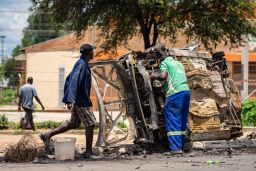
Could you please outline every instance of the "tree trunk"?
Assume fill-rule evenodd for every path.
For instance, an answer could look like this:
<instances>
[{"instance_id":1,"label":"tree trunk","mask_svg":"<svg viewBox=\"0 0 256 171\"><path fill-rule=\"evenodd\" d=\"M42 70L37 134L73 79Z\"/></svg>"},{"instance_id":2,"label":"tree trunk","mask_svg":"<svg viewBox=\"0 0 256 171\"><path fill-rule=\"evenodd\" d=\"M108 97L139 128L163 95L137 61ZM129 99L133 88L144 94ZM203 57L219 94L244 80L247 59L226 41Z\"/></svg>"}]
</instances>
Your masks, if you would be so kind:
<instances>
[{"instance_id":1,"label":"tree trunk","mask_svg":"<svg viewBox=\"0 0 256 171\"><path fill-rule=\"evenodd\" d=\"M150 38L150 33L147 28L144 30L142 30L143 37L144 41L144 48L147 49L151 47Z\"/></svg>"},{"instance_id":2,"label":"tree trunk","mask_svg":"<svg viewBox=\"0 0 256 171\"><path fill-rule=\"evenodd\" d=\"M144 47L145 49L149 48L151 44L150 43L150 31L148 26L147 28L147 23L144 23L142 12L142 11L139 4L140 4L139 0L138 0L136 4L135 3L136 13L136 18L140 26L141 32L143 36L144 43Z\"/></svg>"},{"instance_id":3,"label":"tree trunk","mask_svg":"<svg viewBox=\"0 0 256 171\"><path fill-rule=\"evenodd\" d=\"M158 25L155 21L154 23L154 27L153 40L151 46L155 46L156 42L158 38L159 33L158 32Z\"/></svg>"}]
</instances>

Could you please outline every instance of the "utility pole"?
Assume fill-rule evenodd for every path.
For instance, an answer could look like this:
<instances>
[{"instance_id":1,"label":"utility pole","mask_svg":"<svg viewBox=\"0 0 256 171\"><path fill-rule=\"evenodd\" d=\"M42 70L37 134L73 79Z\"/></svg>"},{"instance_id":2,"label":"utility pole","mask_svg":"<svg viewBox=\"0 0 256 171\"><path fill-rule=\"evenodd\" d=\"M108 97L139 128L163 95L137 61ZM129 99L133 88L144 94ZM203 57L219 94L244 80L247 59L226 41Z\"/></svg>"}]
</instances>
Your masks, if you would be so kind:
<instances>
[{"instance_id":1,"label":"utility pole","mask_svg":"<svg viewBox=\"0 0 256 171\"><path fill-rule=\"evenodd\" d=\"M1 61L1 65L3 63L4 57L4 40L6 37L7 36L1 35L0 38L1 38L2 48Z\"/></svg>"},{"instance_id":2,"label":"utility pole","mask_svg":"<svg viewBox=\"0 0 256 171\"><path fill-rule=\"evenodd\" d=\"M248 89L249 73L248 75L249 67L249 43L248 41L250 40L247 40L243 48L242 49L242 60L241 62L242 66L241 64L242 74L241 72L242 76L242 89L241 93L242 101L246 99L248 95Z\"/></svg>"},{"instance_id":3,"label":"utility pole","mask_svg":"<svg viewBox=\"0 0 256 171\"><path fill-rule=\"evenodd\" d=\"M97 40L96 36L97 36L96 32L97 30L96 23L94 23L94 25L92 27L92 45L95 46L96 46L96 40ZM97 61L95 60L97 59L93 58L93 62Z\"/></svg>"}]
</instances>

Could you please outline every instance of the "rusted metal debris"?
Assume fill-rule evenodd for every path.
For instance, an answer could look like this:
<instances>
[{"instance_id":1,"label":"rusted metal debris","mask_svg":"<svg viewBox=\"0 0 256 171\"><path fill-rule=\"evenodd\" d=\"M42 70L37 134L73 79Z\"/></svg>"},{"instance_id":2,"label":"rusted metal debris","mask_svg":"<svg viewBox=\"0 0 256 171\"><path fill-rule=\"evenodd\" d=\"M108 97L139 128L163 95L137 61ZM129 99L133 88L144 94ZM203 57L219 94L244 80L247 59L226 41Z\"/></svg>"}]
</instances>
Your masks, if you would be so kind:
<instances>
[{"instance_id":1,"label":"rusted metal debris","mask_svg":"<svg viewBox=\"0 0 256 171\"><path fill-rule=\"evenodd\" d=\"M159 66L160 62L153 47L143 52L132 52L121 57L116 61L112 61L91 63L93 83L97 98L100 115L100 127L97 145L102 146L109 144L117 143L128 138L135 138L135 142L155 143L165 141L166 135L162 111L165 99L165 93L163 87L163 82L155 80L150 80L149 76L151 72L159 72ZM223 52L216 53L211 56L207 53L178 49L168 49L169 54L181 62L184 66L191 91L191 103L188 124L187 136L194 141L201 140L208 140L229 139L237 137L242 134L242 127L240 114L241 108L240 94L232 79L228 78L229 74ZM128 129L124 130L117 125L120 118L128 118ZM122 136L118 135L114 140L110 140L111 133L114 129L123 132ZM107 99L107 95L109 91L110 86L114 92L115 99ZM114 110L119 112L114 118L109 107L110 106L115 106Z\"/></svg>"}]
</instances>

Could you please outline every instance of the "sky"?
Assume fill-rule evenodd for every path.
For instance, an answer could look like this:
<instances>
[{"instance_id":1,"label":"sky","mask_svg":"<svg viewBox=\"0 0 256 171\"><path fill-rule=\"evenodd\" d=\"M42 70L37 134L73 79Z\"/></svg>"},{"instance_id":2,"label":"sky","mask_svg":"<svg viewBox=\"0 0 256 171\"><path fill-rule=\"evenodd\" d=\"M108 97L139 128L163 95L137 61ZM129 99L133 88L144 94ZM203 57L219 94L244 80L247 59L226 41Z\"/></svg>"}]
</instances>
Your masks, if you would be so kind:
<instances>
[{"instance_id":1,"label":"sky","mask_svg":"<svg viewBox=\"0 0 256 171\"><path fill-rule=\"evenodd\" d=\"M28 25L27 20L29 14L28 9L32 4L29 0L0 0L0 36L6 36L4 40L4 56L11 56L12 52L12 50L17 46L15 45L21 44L21 39L23 36L22 30ZM0 48L2 51L2 45L0 39Z\"/></svg>"}]
</instances>

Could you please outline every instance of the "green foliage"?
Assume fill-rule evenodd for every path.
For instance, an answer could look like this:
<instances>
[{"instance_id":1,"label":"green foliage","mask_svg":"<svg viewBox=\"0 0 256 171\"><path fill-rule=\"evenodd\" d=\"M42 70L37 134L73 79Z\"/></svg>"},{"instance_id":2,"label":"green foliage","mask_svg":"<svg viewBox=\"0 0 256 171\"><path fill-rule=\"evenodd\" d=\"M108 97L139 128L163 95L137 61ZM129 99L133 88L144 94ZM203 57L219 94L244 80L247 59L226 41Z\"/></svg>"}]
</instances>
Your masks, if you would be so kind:
<instances>
[{"instance_id":1,"label":"green foliage","mask_svg":"<svg viewBox=\"0 0 256 171\"><path fill-rule=\"evenodd\" d=\"M124 129L122 128L127 128L127 125L124 123L126 122L120 121L117 123L118 127Z\"/></svg>"},{"instance_id":2,"label":"green foliage","mask_svg":"<svg viewBox=\"0 0 256 171\"><path fill-rule=\"evenodd\" d=\"M10 58L4 62L3 65L3 69L4 73L3 71L4 78L10 79L9 80L8 85L11 86L17 86L19 83L19 79L18 74L19 73L15 72L15 69L18 65L17 61L13 58Z\"/></svg>"},{"instance_id":3,"label":"green foliage","mask_svg":"<svg viewBox=\"0 0 256 171\"><path fill-rule=\"evenodd\" d=\"M8 125L8 129L18 130L21 129L20 124L12 121L10 121Z\"/></svg>"},{"instance_id":4,"label":"green foliage","mask_svg":"<svg viewBox=\"0 0 256 171\"><path fill-rule=\"evenodd\" d=\"M12 56L14 57L20 54L21 47L22 46L18 45L12 50Z\"/></svg>"},{"instance_id":5,"label":"green foliage","mask_svg":"<svg viewBox=\"0 0 256 171\"><path fill-rule=\"evenodd\" d=\"M34 8L36 9L30 8L29 10L33 13L28 17L27 22L30 24L23 30L22 47L26 47L35 44L49 40L58 37L62 36L70 32L66 30L66 25L62 23L55 23L51 14L50 13L46 13L41 10L40 11L40 7Z\"/></svg>"},{"instance_id":6,"label":"green foliage","mask_svg":"<svg viewBox=\"0 0 256 171\"><path fill-rule=\"evenodd\" d=\"M62 122L47 121L45 121L43 122L35 123L36 128L39 129L52 129L56 128L62 124Z\"/></svg>"},{"instance_id":7,"label":"green foliage","mask_svg":"<svg viewBox=\"0 0 256 171\"><path fill-rule=\"evenodd\" d=\"M21 128L20 129L20 124L12 121L10 122L8 122L8 120L5 115L0 115L0 129L7 129L20 130ZM39 122L35 123L36 128L39 129L52 129L56 128L62 124L64 123L60 122L50 121L45 121L43 122ZM5 124L5 127L3 128L1 128L2 122L4 126Z\"/></svg>"},{"instance_id":8,"label":"green foliage","mask_svg":"<svg viewBox=\"0 0 256 171\"><path fill-rule=\"evenodd\" d=\"M40 11L40 6L39 6L35 8L29 8L29 10L32 14L27 18L28 25L23 31L23 37L21 41L21 45L18 45L13 49L12 56L16 56L20 54L20 50L25 47L52 39L62 36L71 32L67 30L67 25L69 24L58 23L54 22L52 15L50 13L46 13L41 10Z\"/></svg>"},{"instance_id":9,"label":"green foliage","mask_svg":"<svg viewBox=\"0 0 256 171\"><path fill-rule=\"evenodd\" d=\"M101 30L101 35L105 40L101 47L106 51L110 49L114 49L121 44L127 44L127 41L140 33L143 37L145 49L155 45L159 36L167 37L173 42L177 41L178 34L184 34L189 40L194 39L202 43L206 48L210 48L223 41L232 45L242 42L244 37L248 36L248 34L256 35L256 30L247 19L255 17L254 11L255 7L255 0L249 0L200 0L115 0L111 1L107 0L79 0L32 0L34 3L34 7L51 14L51 16L56 23L72 23L69 28L76 31L80 35L91 25L96 24Z\"/></svg>"},{"instance_id":10,"label":"green foliage","mask_svg":"<svg viewBox=\"0 0 256 171\"><path fill-rule=\"evenodd\" d=\"M3 64L0 64L0 81L4 79L4 77L5 69Z\"/></svg>"},{"instance_id":11,"label":"green foliage","mask_svg":"<svg viewBox=\"0 0 256 171\"><path fill-rule=\"evenodd\" d=\"M5 105L9 104L14 101L16 100L16 91L12 89L4 89L0 91L0 105Z\"/></svg>"},{"instance_id":12,"label":"green foliage","mask_svg":"<svg viewBox=\"0 0 256 171\"><path fill-rule=\"evenodd\" d=\"M246 126L256 126L256 101L247 101L243 104L242 113L242 117L243 125Z\"/></svg>"},{"instance_id":13,"label":"green foliage","mask_svg":"<svg viewBox=\"0 0 256 171\"><path fill-rule=\"evenodd\" d=\"M0 114L0 129L2 130L3 129L7 129L8 127L8 122L9 124L8 119L4 114Z\"/></svg>"}]
</instances>

